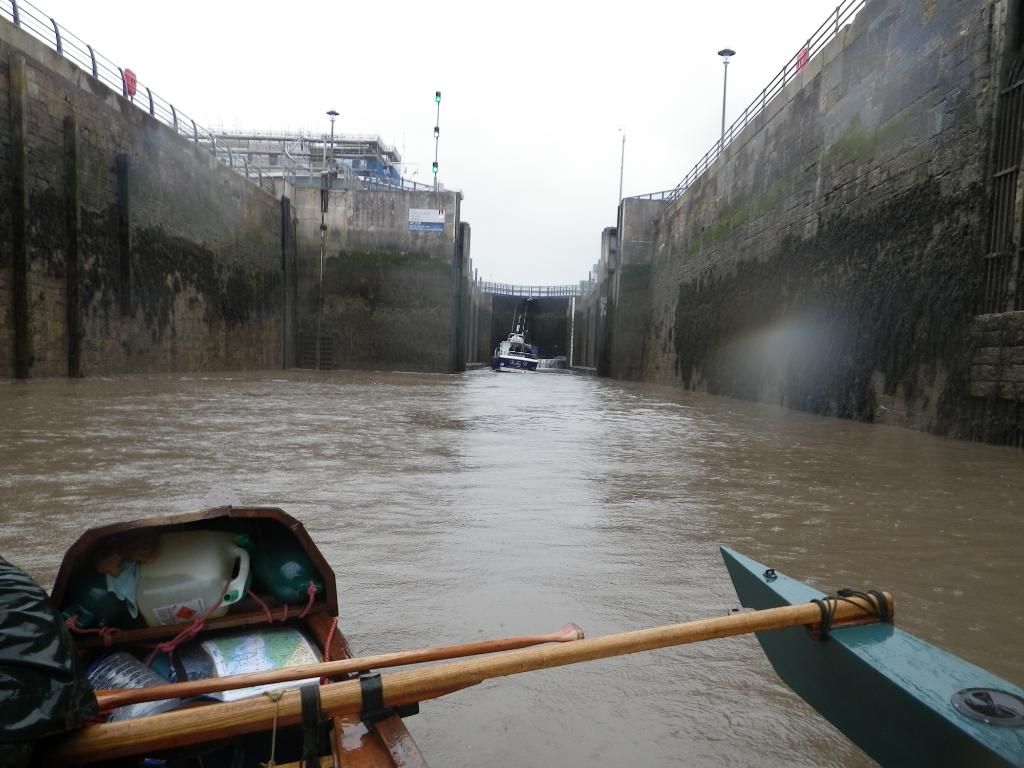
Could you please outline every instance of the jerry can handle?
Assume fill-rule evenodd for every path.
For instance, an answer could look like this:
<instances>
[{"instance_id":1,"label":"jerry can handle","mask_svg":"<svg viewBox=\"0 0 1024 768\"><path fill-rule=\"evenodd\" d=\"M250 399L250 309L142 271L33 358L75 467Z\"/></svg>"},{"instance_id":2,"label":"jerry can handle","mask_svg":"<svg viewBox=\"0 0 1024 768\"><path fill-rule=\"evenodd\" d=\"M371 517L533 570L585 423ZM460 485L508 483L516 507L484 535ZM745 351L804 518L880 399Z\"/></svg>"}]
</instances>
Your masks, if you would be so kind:
<instances>
[{"instance_id":1,"label":"jerry can handle","mask_svg":"<svg viewBox=\"0 0 1024 768\"><path fill-rule=\"evenodd\" d=\"M239 558L239 563L238 576L227 584L221 605L230 605L240 600L244 593L246 588L246 584L249 575L250 555L246 549L236 546L231 546L228 551Z\"/></svg>"}]
</instances>

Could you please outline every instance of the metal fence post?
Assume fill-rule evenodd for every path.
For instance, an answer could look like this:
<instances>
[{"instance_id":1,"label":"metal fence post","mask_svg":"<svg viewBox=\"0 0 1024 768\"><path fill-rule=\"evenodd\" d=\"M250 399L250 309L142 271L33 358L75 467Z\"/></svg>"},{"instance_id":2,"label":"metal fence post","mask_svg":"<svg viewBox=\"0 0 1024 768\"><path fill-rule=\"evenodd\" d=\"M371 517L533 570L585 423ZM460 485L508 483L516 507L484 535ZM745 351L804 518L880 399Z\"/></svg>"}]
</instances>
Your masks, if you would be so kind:
<instances>
[{"instance_id":1,"label":"metal fence post","mask_svg":"<svg viewBox=\"0 0 1024 768\"><path fill-rule=\"evenodd\" d=\"M178 127L178 120L175 108L173 104L169 104L172 113L173 127L177 133Z\"/></svg>"},{"instance_id":2,"label":"metal fence post","mask_svg":"<svg viewBox=\"0 0 1024 768\"><path fill-rule=\"evenodd\" d=\"M94 51L91 45L86 44L88 49L90 57L92 70L92 76L96 79L98 79L98 73L96 59Z\"/></svg>"},{"instance_id":3,"label":"metal fence post","mask_svg":"<svg viewBox=\"0 0 1024 768\"><path fill-rule=\"evenodd\" d=\"M62 41L59 28L57 23L52 16L50 20L53 27L55 33L56 49L59 54L63 55Z\"/></svg>"},{"instance_id":4,"label":"metal fence post","mask_svg":"<svg viewBox=\"0 0 1024 768\"><path fill-rule=\"evenodd\" d=\"M19 11L17 3L17 0L12 0L12 17L13 23L16 27L20 27L20 20Z\"/></svg>"},{"instance_id":5,"label":"metal fence post","mask_svg":"<svg viewBox=\"0 0 1024 768\"><path fill-rule=\"evenodd\" d=\"M837 37L839 33L840 19L840 7L841 6L837 5L835 13L836 18L835 23L835 34Z\"/></svg>"},{"instance_id":6,"label":"metal fence post","mask_svg":"<svg viewBox=\"0 0 1024 768\"><path fill-rule=\"evenodd\" d=\"M149 113L151 116L155 116L154 103L153 96L151 90L147 86L146 90L147 90L149 106Z\"/></svg>"},{"instance_id":7,"label":"metal fence post","mask_svg":"<svg viewBox=\"0 0 1024 768\"><path fill-rule=\"evenodd\" d=\"M193 133L194 143L198 145L198 133L196 124L194 120L191 120L192 125L193 129Z\"/></svg>"},{"instance_id":8,"label":"metal fence post","mask_svg":"<svg viewBox=\"0 0 1024 768\"><path fill-rule=\"evenodd\" d=\"M127 99L128 97L128 93L127 84L124 76L124 72L122 68L118 67L118 71L119 73L122 86L122 96Z\"/></svg>"}]
</instances>

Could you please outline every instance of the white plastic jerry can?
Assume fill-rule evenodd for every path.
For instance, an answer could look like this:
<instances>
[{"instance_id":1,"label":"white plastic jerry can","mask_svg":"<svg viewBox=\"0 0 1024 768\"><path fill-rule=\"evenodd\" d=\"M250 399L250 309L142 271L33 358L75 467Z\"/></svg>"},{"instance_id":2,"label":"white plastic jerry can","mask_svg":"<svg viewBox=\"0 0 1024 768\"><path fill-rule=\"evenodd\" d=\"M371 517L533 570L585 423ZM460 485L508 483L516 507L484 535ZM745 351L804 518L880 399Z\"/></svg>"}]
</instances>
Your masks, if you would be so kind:
<instances>
[{"instance_id":1,"label":"white plastic jerry can","mask_svg":"<svg viewBox=\"0 0 1024 768\"><path fill-rule=\"evenodd\" d=\"M229 532L200 530L162 533L160 537L158 554L153 561L141 565L137 590L137 605L148 626L187 623L204 616L212 618L224 615L230 606L243 598L249 577L250 559L248 551L236 544L234 534Z\"/></svg>"}]
</instances>

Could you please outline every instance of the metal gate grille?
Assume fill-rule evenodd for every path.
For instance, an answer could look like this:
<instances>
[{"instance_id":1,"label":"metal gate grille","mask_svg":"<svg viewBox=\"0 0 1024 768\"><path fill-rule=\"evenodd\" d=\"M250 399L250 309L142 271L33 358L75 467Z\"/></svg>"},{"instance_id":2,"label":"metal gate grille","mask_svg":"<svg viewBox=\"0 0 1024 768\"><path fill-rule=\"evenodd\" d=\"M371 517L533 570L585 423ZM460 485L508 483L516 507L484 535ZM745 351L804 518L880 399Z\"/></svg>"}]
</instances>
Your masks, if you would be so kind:
<instances>
[{"instance_id":1,"label":"metal gate grille","mask_svg":"<svg viewBox=\"0 0 1024 768\"><path fill-rule=\"evenodd\" d=\"M1000 93L996 130L993 143L994 161L993 193L987 256L984 260L981 292L978 314L998 313L1024 309L1024 281L1021 274L1021 210L1018 189L1024 140L1024 57L1019 57L1011 72L1010 85Z\"/></svg>"},{"instance_id":2,"label":"metal gate grille","mask_svg":"<svg viewBox=\"0 0 1024 768\"><path fill-rule=\"evenodd\" d=\"M299 354L298 367L304 369L317 369L317 339L315 334L308 334L299 332ZM319 370L332 370L336 368L335 349L335 336L321 335L320 340L320 349Z\"/></svg>"}]
</instances>

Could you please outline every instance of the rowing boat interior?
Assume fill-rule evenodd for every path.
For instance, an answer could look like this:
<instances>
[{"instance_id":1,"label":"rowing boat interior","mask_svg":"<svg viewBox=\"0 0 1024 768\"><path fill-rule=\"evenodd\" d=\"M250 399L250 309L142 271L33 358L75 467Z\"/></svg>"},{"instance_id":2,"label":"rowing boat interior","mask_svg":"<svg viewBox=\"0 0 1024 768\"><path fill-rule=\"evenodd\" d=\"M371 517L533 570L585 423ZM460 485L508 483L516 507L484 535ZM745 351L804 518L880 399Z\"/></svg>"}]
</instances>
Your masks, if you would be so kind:
<instances>
[{"instance_id":1,"label":"rowing boat interior","mask_svg":"<svg viewBox=\"0 0 1024 768\"><path fill-rule=\"evenodd\" d=\"M235 674L242 663L247 671L353 657L347 639L337 624L338 606L335 574L300 523L278 508L221 507L188 514L148 519L90 529L67 551L50 597L67 619L81 660L96 688L112 688L103 674L112 670L121 687L137 687L156 672L157 683L190 680L208 674ZM275 728L239 737L227 732L213 741L183 748L169 740L165 748L115 762L102 754L90 755L87 761L103 765L139 765L142 758L156 759L168 768L258 765L262 763L308 765L314 748L321 766L414 766L426 764L400 717L393 714L365 724L358 715L322 718L317 732L297 726ZM99 714L99 721L159 716L168 708L218 707L224 701L269 695L263 690L252 688L240 692L137 705ZM137 597L131 611L124 610L120 600L106 600L115 581L127 584L122 590ZM222 581L206 556L216 559L224 548L229 550ZM177 571L166 562L170 556L179 560ZM212 598L208 585L217 582Z\"/></svg>"}]
</instances>

